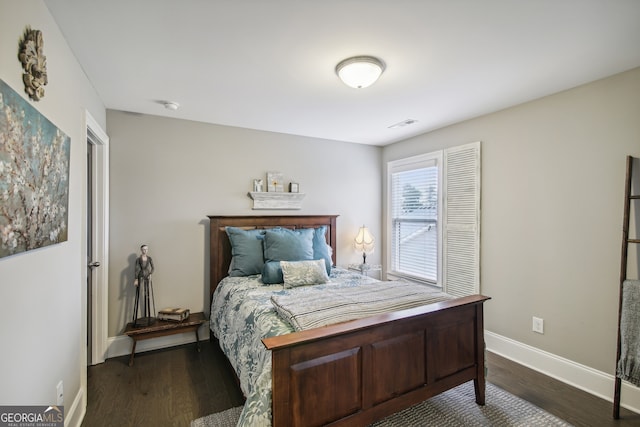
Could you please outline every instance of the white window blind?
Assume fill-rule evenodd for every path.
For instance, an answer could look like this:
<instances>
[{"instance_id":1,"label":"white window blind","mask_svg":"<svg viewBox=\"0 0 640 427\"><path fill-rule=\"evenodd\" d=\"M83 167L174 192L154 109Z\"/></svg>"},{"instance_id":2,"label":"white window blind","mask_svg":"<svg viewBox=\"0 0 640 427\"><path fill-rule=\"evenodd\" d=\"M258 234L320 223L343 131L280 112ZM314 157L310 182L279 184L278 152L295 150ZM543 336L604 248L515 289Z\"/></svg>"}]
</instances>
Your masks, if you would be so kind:
<instances>
[{"instance_id":1,"label":"white window blind","mask_svg":"<svg viewBox=\"0 0 640 427\"><path fill-rule=\"evenodd\" d=\"M438 285L440 268L439 208L440 154L436 153L391 162L390 171L391 251L391 266L390 270L392 274Z\"/></svg>"},{"instance_id":2,"label":"white window blind","mask_svg":"<svg viewBox=\"0 0 640 427\"><path fill-rule=\"evenodd\" d=\"M388 216L389 220L388 273L392 275L430 283L442 287L446 292L458 296L479 293L479 231L480 209L480 142L390 162L388 166Z\"/></svg>"}]
</instances>

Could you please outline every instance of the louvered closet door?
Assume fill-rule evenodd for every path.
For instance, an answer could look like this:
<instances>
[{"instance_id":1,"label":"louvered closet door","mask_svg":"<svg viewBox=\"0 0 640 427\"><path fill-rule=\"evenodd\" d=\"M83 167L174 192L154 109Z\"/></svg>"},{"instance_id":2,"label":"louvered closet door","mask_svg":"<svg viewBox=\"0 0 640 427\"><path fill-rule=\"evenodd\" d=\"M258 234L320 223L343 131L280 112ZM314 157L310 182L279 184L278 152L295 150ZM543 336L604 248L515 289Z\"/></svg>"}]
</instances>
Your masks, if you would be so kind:
<instances>
[{"instance_id":1,"label":"louvered closet door","mask_svg":"<svg viewBox=\"0 0 640 427\"><path fill-rule=\"evenodd\" d=\"M480 141L444 150L444 207L445 225L443 237L443 278L444 288L446 292L456 296L462 296L480 293L479 261L480 252Z\"/></svg>"}]
</instances>

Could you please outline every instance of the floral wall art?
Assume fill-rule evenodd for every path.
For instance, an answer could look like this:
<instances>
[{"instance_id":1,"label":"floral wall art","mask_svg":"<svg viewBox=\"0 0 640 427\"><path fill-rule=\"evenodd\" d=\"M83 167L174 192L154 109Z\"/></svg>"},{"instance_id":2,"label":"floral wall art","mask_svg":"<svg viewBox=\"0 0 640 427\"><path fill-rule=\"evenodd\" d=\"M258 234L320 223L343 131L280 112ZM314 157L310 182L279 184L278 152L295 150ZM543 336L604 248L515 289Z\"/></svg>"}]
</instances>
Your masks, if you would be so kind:
<instances>
[{"instance_id":1,"label":"floral wall art","mask_svg":"<svg viewBox=\"0 0 640 427\"><path fill-rule=\"evenodd\" d=\"M0 258L42 247L66 241L68 229L68 189L70 146L70 138L42 115L17 93L10 88L4 81L0 80Z\"/></svg>"}]
</instances>

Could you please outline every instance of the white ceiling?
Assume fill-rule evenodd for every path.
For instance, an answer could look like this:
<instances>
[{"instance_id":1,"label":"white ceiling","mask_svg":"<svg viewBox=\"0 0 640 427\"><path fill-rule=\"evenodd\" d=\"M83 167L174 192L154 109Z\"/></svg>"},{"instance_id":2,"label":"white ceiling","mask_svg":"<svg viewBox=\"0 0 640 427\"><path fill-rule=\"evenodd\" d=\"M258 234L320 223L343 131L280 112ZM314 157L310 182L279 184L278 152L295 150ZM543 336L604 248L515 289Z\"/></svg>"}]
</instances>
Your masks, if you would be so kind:
<instances>
[{"instance_id":1,"label":"white ceiling","mask_svg":"<svg viewBox=\"0 0 640 427\"><path fill-rule=\"evenodd\" d=\"M107 108L254 129L374 145L383 145L540 97L640 66L640 1L632 0L175 0L45 0L76 57ZM372 87L358 90L347 87L335 75L335 65L343 59L358 55L374 55L386 62L386 71ZM182 105L176 112L165 109L159 101L174 101ZM393 129L388 127L407 119L418 120L414 125ZM55 84L55 76L50 75L50 84Z\"/></svg>"}]
</instances>

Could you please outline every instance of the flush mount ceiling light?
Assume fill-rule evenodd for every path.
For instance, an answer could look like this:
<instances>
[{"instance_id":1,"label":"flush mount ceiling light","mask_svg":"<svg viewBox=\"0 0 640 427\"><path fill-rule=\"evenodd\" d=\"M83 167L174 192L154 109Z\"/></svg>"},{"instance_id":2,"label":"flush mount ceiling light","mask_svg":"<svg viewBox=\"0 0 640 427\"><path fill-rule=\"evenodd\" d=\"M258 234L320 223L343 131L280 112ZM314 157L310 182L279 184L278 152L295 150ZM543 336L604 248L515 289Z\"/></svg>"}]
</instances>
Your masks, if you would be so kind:
<instances>
[{"instance_id":1,"label":"flush mount ceiling light","mask_svg":"<svg viewBox=\"0 0 640 427\"><path fill-rule=\"evenodd\" d=\"M351 87L359 89L367 87L374 83L380 76L386 67L383 62L375 57L367 56L358 56L342 60L336 67L336 73L345 84Z\"/></svg>"}]
</instances>

